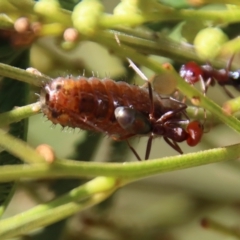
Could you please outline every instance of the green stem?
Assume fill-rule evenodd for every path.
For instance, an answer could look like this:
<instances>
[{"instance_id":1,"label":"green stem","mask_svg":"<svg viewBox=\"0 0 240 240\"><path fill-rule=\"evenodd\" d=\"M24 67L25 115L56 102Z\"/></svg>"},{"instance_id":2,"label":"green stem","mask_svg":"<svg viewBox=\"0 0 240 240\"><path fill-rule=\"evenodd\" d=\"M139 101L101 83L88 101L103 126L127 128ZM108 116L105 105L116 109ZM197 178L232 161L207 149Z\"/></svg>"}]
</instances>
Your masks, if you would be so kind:
<instances>
[{"instance_id":1,"label":"green stem","mask_svg":"<svg viewBox=\"0 0 240 240\"><path fill-rule=\"evenodd\" d=\"M116 35L121 43L134 48L137 52L141 53L161 56L168 57L180 63L189 61L189 60L198 62L199 63L204 64L207 62L200 58L196 53L193 46L189 44L185 44L177 42L166 36L161 34L156 34L156 32L143 30L139 29L136 30L124 27L118 27L114 30L106 30L100 33L100 37L110 41L114 39ZM211 61L211 65L217 68L221 68L226 67L226 59L222 58L218 58ZM232 66L231 64L232 69L238 69L238 63L233 62Z\"/></svg>"},{"instance_id":2,"label":"green stem","mask_svg":"<svg viewBox=\"0 0 240 240\"><path fill-rule=\"evenodd\" d=\"M217 148L200 152L168 157L153 160L138 162L111 163L89 162L82 162L71 160L57 160L50 166L41 163L32 165L17 165L0 167L0 182L12 181L13 180L18 180L22 178L31 178L35 179L42 178L76 177L78 178L82 177L107 176L113 176L117 178L125 179L127 181L134 181L139 178L148 177L156 174L189 168L228 160L234 160L240 157L240 144L237 144L226 147Z\"/></svg>"},{"instance_id":3,"label":"green stem","mask_svg":"<svg viewBox=\"0 0 240 240\"><path fill-rule=\"evenodd\" d=\"M39 163L43 162L46 163L46 162L43 157L38 154L37 153L34 149L30 147L27 143L19 139L15 138L9 134L4 131L5 130L0 129L0 146L1 146L8 151L23 161L29 163Z\"/></svg>"},{"instance_id":4,"label":"green stem","mask_svg":"<svg viewBox=\"0 0 240 240\"><path fill-rule=\"evenodd\" d=\"M97 177L83 185L72 190L67 194L57 199L47 203L41 204L34 208L25 212L1 221L0 224L0 238L4 239L24 234L34 229L45 226L65 218L77 212L90 207L104 200L112 194L118 187L117 182L114 178L101 177Z\"/></svg>"},{"instance_id":5,"label":"green stem","mask_svg":"<svg viewBox=\"0 0 240 240\"><path fill-rule=\"evenodd\" d=\"M18 107L13 110L0 114L0 127L2 127L12 123L17 122L23 119L34 115L39 112L40 108L40 104L39 102L35 102L37 103L30 104L23 107Z\"/></svg>"},{"instance_id":6,"label":"green stem","mask_svg":"<svg viewBox=\"0 0 240 240\"><path fill-rule=\"evenodd\" d=\"M210 20L214 21L215 23L219 23L224 24L238 22L240 19L240 10L226 10L218 11L188 10L182 9L184 10L177 10L170 8L163 11L159 11L158 13L138 14L134 14L134 13L126 15L110 15L104 14L100 20L100 26L104 28L113 28L119 25L132 26L136 26L141 25L147 22L173 21L182 20L193 20L197 19L205 21Z\"/></svg>"},{"instance_id":7,"label":"green stem","mask_svg":"<svg viewBox=\"0 0 240 240\"><path fill-rule=\"evenodd\" d=\"M23 0L17 1L13 0L9 0L7 1L18 10L19 15L24 14L33 14L34 1Z\"/></svg>"},{"instance_id":8,"label":"green stem","mask_svg":"<svg viewBox=\"0 0 240 240\"><path fill-rule=\"evenodd\" d=\"M161 35L154 35L154 32L150 32L144 36L140 30L136 31L132 30L133 31L127 30L125 27L124 32L116 31L110 30L112 31L104 31L104 38L110 40L114 39L114 36L117 35L121 43L129 46L133 48L137 51L142 53L149 54L157 55L171 58L179 62L184 62L190 59L197 62L204 63L196 54L192 46L193 45L188 45L179 43L165 36ZM142 35L139 38L138 35Z\"/></svg>"},{"instance_id":9,"label":"green stem","mask_svg":"<svg viewBox=\"0 0 240 240\"><path fill-rule=\"evenodd\" d=\"M36 2L33 11L34 9L34 12L42 17L48 21L46 22L56 22L60 23L66 27L71 27L72 25L71 16L71 12L60 8L59 3L56 1L39 1L37 2Z\"/></svg>"},{"instance_id":10,"label":"green stem","mask_svg":"<svg viewBox=\"0 0 240 240\"><path fill-rule=\"evenodd\" d=\"M51 23L49 24L43 24L39 32L38 31L38 35L39 37L48 36L54 36L58 37L62 35L66 28L65 26L59 23Z\"/></svg>"},{"instance_id":11,"label":"green stem","mask_svg":"<svg viewBox=\"0 0 240 240\"><path fill-rule=\"evenodd\" d=\"M0 17L0 28L3 29L9 29L13 28L13 23L12 19L5 14L1 14Z\"/></svg>"},{"instance_id":12,"label":"green stem","mask_svg":"<svg viewBox=\"0 0 240 240\"><path fill-rule=\"evenodd\" d=\"M227 24L237 22L239 22L240 18L240 10L232 10L212 11L207 11L185 10L180 10L179 12L175 11L176 16L175 17L186 20L198 19L199 21L203 20L204 21L211 20L219 24Z\"/></svg>"},{"instance_id":13,"label":"green stem","mask_svg":"<svg viewBox=\"0 0 240 240\"><path fill-rule=\"evenodd\" d=\"M14 79L34 85L39 87L43 86L43 84L48 82L52 80L50 77L46 76L41 74L41 75L31 73L25 70L20 69L6 64L0 63L0 75L6 77L8 77Z\"/></svg>"}]
</instances>

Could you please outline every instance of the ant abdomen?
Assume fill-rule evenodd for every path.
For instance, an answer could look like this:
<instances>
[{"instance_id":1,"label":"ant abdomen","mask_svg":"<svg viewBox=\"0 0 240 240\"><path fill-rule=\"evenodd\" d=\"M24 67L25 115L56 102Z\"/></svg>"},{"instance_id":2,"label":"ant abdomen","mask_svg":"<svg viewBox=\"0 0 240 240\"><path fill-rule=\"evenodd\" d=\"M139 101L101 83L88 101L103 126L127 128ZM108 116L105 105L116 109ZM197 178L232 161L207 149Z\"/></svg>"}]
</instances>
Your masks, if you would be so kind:
<instances>
[{"instance_id":1,"label":"ant abdomen","mask_svg":"<svg viewBox=\"0 0 240 240\"><path fill-rule=\"evenodd\" d=\"M188 133L187 144L190 146L196 146L200 141L202 137L203 133L203 125L201 124L197 121L193 121L189 123L186 130Z\"/></svg>"},{"instance_id":2,"label":"ant abdomen","mask_svg":"<svg viewBox=\"0 0 240 240\"><path fill-rule=\"evenodd\" d=\"M132 108L126 107L117 107L114 112L115 114L115 116L120 126L124 129L128 131L132 134L140 134L138 135L144 134L148 134L151 130L151 124L148 118L149 117L144 116L141 112L136 110Z\"/></svg>"}]
</instances>

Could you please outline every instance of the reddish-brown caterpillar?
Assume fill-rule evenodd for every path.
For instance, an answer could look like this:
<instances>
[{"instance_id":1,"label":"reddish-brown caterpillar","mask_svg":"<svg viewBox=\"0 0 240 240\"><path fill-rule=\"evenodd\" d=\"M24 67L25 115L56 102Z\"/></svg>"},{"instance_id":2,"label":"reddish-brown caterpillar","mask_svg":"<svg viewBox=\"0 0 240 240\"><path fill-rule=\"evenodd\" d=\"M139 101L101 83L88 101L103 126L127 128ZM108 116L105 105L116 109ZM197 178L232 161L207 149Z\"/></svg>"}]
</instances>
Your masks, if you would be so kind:
<instances>
[{"instance_id":1,"label":"reddish-brown caterpillar","mask_svg":"<svg viewBox=\"0 0 240 240\"><path fill-rule=\"evenodd\" d=\"M185 114L186 105L172 98L163 98L157 93L153 91L149 82L147 88L143 88L123 82L116 82L107 78L102 80L98 78L94 77L89 78L81 77L77 79L60 77L47 84L46 84L41 93L41 98L42 112L55 124L59 124L64 127L66 126L101 132L105 133L115 140L126 140L132 136L141 135L149 135L145 158L148 160L151 148L152 140L155 136L163 136L164 140L179 153L183 153L177 142L187 141L190 146L196 145L200 140L203 132L200 124L195 121L190 123ZM182 126L183 121L189 124L185 130ZM136 157L140 160L140 158L134 149L130 147Z\"/></svg>"}]
</instances>

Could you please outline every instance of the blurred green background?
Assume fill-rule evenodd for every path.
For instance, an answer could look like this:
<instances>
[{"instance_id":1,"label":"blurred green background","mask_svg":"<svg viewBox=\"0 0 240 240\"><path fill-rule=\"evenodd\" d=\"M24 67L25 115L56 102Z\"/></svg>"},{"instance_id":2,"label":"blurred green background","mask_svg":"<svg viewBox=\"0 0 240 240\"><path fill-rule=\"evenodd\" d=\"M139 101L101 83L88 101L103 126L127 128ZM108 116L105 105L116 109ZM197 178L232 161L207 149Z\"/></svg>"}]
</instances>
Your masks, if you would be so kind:
<instances>
[{"instance_id":1,"label":"blurred green background","mask_svg":"<svg viewBox=\"0 0 240 240\"><path fill-rule=\"evenodd\" d=\"M101 205L80 213L68 219L39 230L27 236L22 236L21 239L43 240L76 240L80 239L99 240L131 239L196 240L232 239L232 237L204 229L200 226L200 222L203 217L209 217L227 225L239 228L240 222L240 162L226 162L158 175L135 183L121 189L108 200ZM95 43L89 42L81 42L78 47L71 51L65 52L61 50L55 38L49 37L38 40L31 48L30 57L31 66L52 77L82 74L84 69L88 72L92 72L102 78L109 75L112 79L127 81L130 75L133 81L141 86L142 80L132 74L124 62L111 54L104 48ZM125 142L119 143L114 142L106 136L79 130L63 129L58 126L53 126L41 113L29 119L28 143L34 147L44 143L52 146L58 157L92 161L137 161L129 150ZM69 180L45 180L32 182L27 180L19 183L18 189L4 216L10 216L30 208L41 202L49 200L79 184L79 181ZM180 147L186 153L239 143L239 136L225 125L218 125L205 134L201 143L192 149L183 142ZM151 159L177 154L174 150L167 146L163 139L154 139L151 155ZM227 98L219 86L209 89L207 95L221 105ZM147 141L146 137L131 140L140 157L144 155ZM166 24L166 26L161 26L162 31L166 31L180 39L177 26L173 27ZM107 12L111 12L119 1L103 1ZM169 4L175 4L179 7L184 7L187 1L163 1ZM39 89L32 89L32 98L38 99L33 94L39 93ZM152 72L146 71L147 76L151 76ZM236 97L239 93L231 89ZM237 34L239 28L236 26L235 30ZM217 8L214 4L213 9Z\"/></svg>"}]
</instances>

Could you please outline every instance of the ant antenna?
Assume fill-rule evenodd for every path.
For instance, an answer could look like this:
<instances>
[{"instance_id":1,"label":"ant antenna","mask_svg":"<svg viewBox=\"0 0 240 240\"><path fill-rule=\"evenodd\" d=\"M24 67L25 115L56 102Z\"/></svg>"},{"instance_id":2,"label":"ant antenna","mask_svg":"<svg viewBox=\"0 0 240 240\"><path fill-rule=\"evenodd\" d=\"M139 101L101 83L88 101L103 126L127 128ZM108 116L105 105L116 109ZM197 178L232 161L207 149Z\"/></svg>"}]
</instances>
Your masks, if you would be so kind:
<instances>
[{"instance_id":1,"label":"ant antenna","mask_svg":"<svg viewBox=\"0 0 240 240\"><path fill-rule=\"evenodd\" d=\"M133 68L133 69L141 78L147 82L149 91L149 95L151 108L150 114L153 119L154 107L153 100L153 96L151 84L148 79L140 69L135 65L131 59L127 58L128 61L130 65L129 66Z\"/></svg>"},{"instance_id":2,"label":"ant antenna","mask_svg":"<svg viewBox=\"0 0 240 240\"><path fill-rule=\"evenodd\" d=\"M134 63L131 59L127 58L128 61L130 65L129 65L142 79L148 82L149 80L148 79L144 74Z\"/></svg>"},{"instance_id":3,"label":"ant antenna","mask_svg":"<svg viewBox=\"0 0 240 240\"><path fill-rule=\"evenodd\" d=\"M235 53L234 53L229 60L226 67L226 74L228 74L231 68L231 66L233 62L235 55Z\"/></svg>"}]
</instances>

